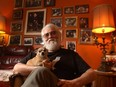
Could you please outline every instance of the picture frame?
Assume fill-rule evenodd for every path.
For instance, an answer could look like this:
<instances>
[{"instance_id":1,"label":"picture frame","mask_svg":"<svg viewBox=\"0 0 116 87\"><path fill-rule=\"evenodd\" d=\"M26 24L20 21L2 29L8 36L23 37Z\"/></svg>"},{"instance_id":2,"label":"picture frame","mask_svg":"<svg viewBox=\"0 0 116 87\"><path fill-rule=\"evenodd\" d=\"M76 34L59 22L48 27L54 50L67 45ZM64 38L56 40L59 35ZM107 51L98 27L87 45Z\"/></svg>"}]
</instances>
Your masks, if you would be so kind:
<instances>
[{"instance_id":1,"label":"picture frame","mask_svg":"<svg viewBox=\"0 0 116 87\"><path fill-rule=\"evenodd\" d=\"M55 16L53 17L58 16L62 16L62 8L52 8L52 16Z\"/></svg>"},{"instance_id":2,"label":"picture frame","mask_svg":"<svg viewBox=\"0 0 116 87\"><path fill-rule=\"evenodd\" d=\"M70 6L68 7L64 7L64 14L74 14L75 11L74 6Z\"/></svg>"},{"instance_id":3,"label":"picture frame","mask_svg":"<svg viewBox=\"0 0 116 87\"><path fill-rule=\"evenodd\" d=\"M90 29L81 29L80 32L79 37L80 35L79 39L79 43L82 44L92 44L93 43L92 34L92 30Z\"/></svg>"},{"instance_id":4,"label":"picture frame","mask_svg":"<svg viewBox=\"0 0 116 87\"><path fill-rule=\"evenodd\" d=\"M22 32L23 25L22 21L15 21L11 22L11 32Z\"/></svg>"},{"instance_id":5,"label":"picture frame","mask_svg":"<svg viewBox=\"0 0 116 87\"><path fill-rule=\"evenodd\" d=\"M55 4L56 0L44 0L44 7L55 6Z\"/></svg>"},{"instance_id":6,"label":"picture frame","mask_svg":"<svg viewBox=\"0 0 116 87\"><path fill-rule=\"evenodd\" d=\"M65 17L65 27L76 27L77 25L77 17L71 17L73 16L69 17Z\"/></svg>"},{"instance_id":7,"label":"picture frame","mask_svg":"<svg viewBox=\"0 0 116 87\"><path fill-rule=\"evenodd\" d=\"M78 29L66 29L65 31L66 35L65 33L66 36L64 37L69 38L77 38L78 33L77 30Z\"/></svg>"},{"instance_id":8,"label":"picture frame","mask_svg":"<svg viewBox=\"0 0 116 87\"><path fill-rule=\"evenodd\" d=\"M17 10L13 10L13 14L12 19L15 20L19 20L23 19L23 10L21 9L15 9Z\"/></svg>"},{"instance_id":9,"label":"picture frame","mask_svg":"<svg viewBox=\"0 0 116 87\"><path fill-rule=\"evenodd\" d=\"M16 9L23 8L24 0L15 0L14 5L14 9Z\"/></svg>"},{"instance_id":10,"label":"picture frame","mask_svg":"<svg viewBox=\"0 0 116 87\"><path fill-rule=\"evenodd\" d=\"M43 41L42 40L41 36L35 36L34 39L34 44L37 45L41 45Z\"/></svg>"},{"instance_id":11,"label":"picture frame","mask_svg":"<svg viewBox=\"0 0 116 87\"><path fill-rule=\"evenodd\" d=\"M76 41L66 41L66 49L67 49L71 50L76 51Z\"/></svg>"},{"instance_id":12,"label":"picture frame","mask_svg":"<svg viewBox=\"0 0 116 87\"><path fill-rule=\"evenodd\" d=\"M28 8L37 8L42 7L42 0L25 0L25 7Z\"/></svg>"},{"instance_id":13,"label":"picture frame","mask_svg":"<svg viewBox=\"0 0 116 87\"><path fill-rule=\"evenodd\" d=\"M22 37L21 35L10 35L9 41L9 45L21 45L21 41Z\"/></svg>"},{"instance_id":14,"label":"picture frame","mask_svg":"<svg viewBox=\"0 0 116 87\"><path fill-rule=\"evenodd\" d=\"M33 38L31 37L24 37L24 45L26 46L29 45L27 46L32 45L33 45Z\"/></svg>"},{"instance_id":15,"label":"picture frame","mask_svg":"<svg viewBox=\"0 0 116 87\"><path fill-rule=\"evenodd\" d=\"M52 17L51 19L51 23L52 23L59 27L60 29L62 26L62 17Z\"/></svg>"},{"instance_id":16,"label":"picture frame","mask_svg":"<svg viewBox=\"0 0 116 87\"><path fill-rule=\"evenodd\" d=\"M79 24L80 28L88 28L89 26L89 19L84 17L83 17L79 18L80 23L79 21L80 25Z\"/></svg>"},{"instance_id":17,"label":"picture frame","mask_svg":"<svg viewBox=\"0 0 116 87\"><path fill-rule=\"evenodd\" d=\"M80 14L89 13L89 5L87 4L85 5L76 5L75 8L75 12L76 14Z\"/></svg>"},{"instance_id":18,"label":"picture frame","mask_svg":"<svg viewBox=\"0 0 116 87\"><path fill-rule=\"evenodd\" d=\"M26 15L26 19L24 33L26 35L40 35L41 29L45 26L46 16L46 9L39 9L37 10L27 10Z\"/></svg>"}]
</instances>

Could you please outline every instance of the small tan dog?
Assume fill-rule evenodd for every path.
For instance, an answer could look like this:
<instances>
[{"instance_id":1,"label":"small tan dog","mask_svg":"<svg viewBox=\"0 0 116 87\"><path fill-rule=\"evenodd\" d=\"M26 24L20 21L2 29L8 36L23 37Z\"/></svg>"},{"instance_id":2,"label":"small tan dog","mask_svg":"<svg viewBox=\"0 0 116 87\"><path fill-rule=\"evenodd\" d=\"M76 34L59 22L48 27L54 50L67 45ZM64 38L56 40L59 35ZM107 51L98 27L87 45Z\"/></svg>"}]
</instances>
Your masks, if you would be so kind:
<instances>
[{"instance_id":1,"label":"small tan dog","mask_svg":"<svg viewBox=\"0 0 116 87\"><path fill-rule=\"evenodd\" d=\"M48 61L46 62L51 62L47 56L48 52L48 50L44 47L40 47L37 51L37 53L35 57L29 60L28 60L26 64L30 66L43 66L43 61L46 60ZM52 62L52 67L50 68L55 69L54 66L56 63L57 62L60 60L60 57L56 57Z\"/></svg>"}]
</instances>

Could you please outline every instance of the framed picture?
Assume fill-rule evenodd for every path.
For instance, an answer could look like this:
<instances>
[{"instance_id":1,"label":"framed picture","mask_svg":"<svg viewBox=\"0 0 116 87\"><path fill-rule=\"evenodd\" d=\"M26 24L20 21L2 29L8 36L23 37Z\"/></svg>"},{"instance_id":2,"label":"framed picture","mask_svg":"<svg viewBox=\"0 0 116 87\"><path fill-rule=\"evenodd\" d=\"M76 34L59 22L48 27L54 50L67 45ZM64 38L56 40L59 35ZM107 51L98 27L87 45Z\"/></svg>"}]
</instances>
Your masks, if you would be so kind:
<instances>
[{"instance_id":1,"label":"framed picture","mask_svg":"<svg viewBox=\"0 0 116 87\"><path fill-rule=\"evenodd\" d=\"M61 16L62 14L62 9L60 8L52 8L52 16Z\"/></svg>"},{"instance_id":2,"label":"framed picture","mask_svg":"<svg viewBox=\"0 0 116 87\"><path fill-rule=\"evenodd\" d=\"M51 6L55 6L55 1L57 0L44 0L44 6L46 7Z\"/></svg>"},{"instance_id":3,"label":"framed picture","mask_svg":"<svg viewBox=\"0 0 116 87\"><path fill-rule=\"evenodd\" d=\"M33 38L31 37L24 37L24 45L33 45Z\"/></svg>"},{"instance_id":4,"label":"framed picture","mask_svg":"<svg viewBox=\"0 0 116 87\"><path fill-rule=\"evenodd\" d=\"M65 17L65 27L76 27L77 25L77 17Z\"/></svg>"},{"instance_id":5,"label":"framed picture","mask_svg":"<svg viewBox=\"0 0 116 87\"><path fill-rule=\"evenodd\" d=\"M76 51L76 41L66 41L66 48L70 50Z\"/></svg>"},{"instance_id":6,"label":"framed picture","mask_svg":"<svg viewBox=\"0 0 116 87\"><path fill-rule=\"evenodd\" d=\"M80 24L80 28L88 28L89 24L88 23L88 18L79 18L80 23L79 21Z\"/></svg>"},{"instance_id":7,"label":"framed picture","mask_svg":"<svg viewBox=\"0 0 116 87\"><path fill-rule=\"evenodd\" d=\"M51 23L52 23L59 27L60 29L62 26L62 18L60 17L53 17L55 18L51 18Z\"/></svg>"},{"instance_id":8,"label":"framed picture","mask_svg":"<svg viewBox=\"0 0 116 87\"><path fill-rule=\"evenodd\" d=\"M10 45L21 45L21 35L10 35L9 44Z\"/></svg>"},{"instance_id":9,"label":"framed picture","mask_svg":"<svg viewBox=\"0 0 116 87\"><path fill-rule=\"evenodd\" d=\"M77 29L67 29L66 32L66 38L77 38Z\"/></svg>"},{"instance_id":10,"label":"framed picture","mask_svg":"<svg viewBox=\"0 0 116 87\"><path fill-rule=\"evenodd\" d=\"M14 10L13 13L13 20L19 20L23 19L23 10L21 9L16 9L18 10Z\"/></svg>"},{"instance_id":11,"label":"framed picture","mask_svg":"<svg viewBox=\"0 0 116 87\"><path fill-rule=\"evenodd\" d=\"M46 13L46 9L41 9L37 10L28 10L26 14L26 18L25 29L24 33L25 31L25 35L40 35L41 30L43 27L44 25L45 27Z\"/></svg>"},{"instance_id":12,"label":"framed picture","mask_svg":"<svg viewBox=\"0 0 116 87\"><path fill-rule=\"evenodd\" d=\"M24 0L15 0L14 8L23 8L23 6Z\"/></svg>"},{"instance_id":13,"label":"framed picture","mask_svg":"<svg viewBox=\"0 0 116 87\"><path fill-rule=\"evenodd\" d=\"M68 7L64 7L64 14L74 14L74 7L72 6Z\"/></svg>"},{"instance_id":14,"label":"framed picture","mask_svg":"<svg viewBox=\"0 0 116 87\"><path fill-rule=\"evenodd\" d=\"M37 45L41 45L43 41L42 40L41 36L35 36L34 39L34 44Z\"/></svg>"},{"instance_id":15,"label":"framed picture","mask_svg":"<svg viewBox=\"0 0 116 87\"><path fill-rule=\"evenodd\" d=\"M89 5L76 5L75 8L75 13L79 14L88 13L89 11Z\"/></svg>"},{"instance_id":16,"label":"framed picture","mask_svg":"<svg viewBox=\"0 0 116 87\"><path fill-rule=\"evenodd\" d=\"M0 36L0 46L3 46L4 44L4 36Z\"/></svg>"},{"instance_id":17,"label":"framed picture","mask_svg":"<svg viewBox=\"0 0 116 87\"><path fill-rule=\"evenodd\" d=\"M35 7L42 7L42 0L25 0L25 7L32 7L30 8Z\"/></svg>"},{"instance_id":18,"label":"framed picture","mask_svg":"<svg viewBox=\"0 0 116 87\"><path fill-rule=\"evenodd\" d=\"M82 44L92 44L93 43L92 34L92 30L90 29L82 29L80 30L80 34L79 43Z\"/></svg>"},{"instance_id":19,"label":"framed picture","mask_svg":"<svg viewBox=\"0 0 116 87\"><path fill-rule=\"evenodd\" d=\"M23 27L22 22L23 21L14 21L16 22L12 22L11 25L11 32L21 32Z\"/></svg>"}]
</instances>

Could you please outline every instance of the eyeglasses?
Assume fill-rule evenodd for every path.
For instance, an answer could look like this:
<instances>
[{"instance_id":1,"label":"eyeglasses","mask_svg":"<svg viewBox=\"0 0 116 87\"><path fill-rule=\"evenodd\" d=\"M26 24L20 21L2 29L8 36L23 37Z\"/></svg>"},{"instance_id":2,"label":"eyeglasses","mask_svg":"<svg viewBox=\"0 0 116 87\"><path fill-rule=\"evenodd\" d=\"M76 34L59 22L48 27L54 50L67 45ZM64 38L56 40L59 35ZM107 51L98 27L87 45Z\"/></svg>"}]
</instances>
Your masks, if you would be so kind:
<instances>
[{"instance_id":1,"label":"eyeglasses","mask_svg":"<svg viewBox=\"0 0 116 87\"><path fill-rule=\"evenodd\" d=\"M42 36L45 38L49 37L49 35L54 36L58 33L56 31L52 31L48 33L46 33Z\"/></svg>"}]
</instances>

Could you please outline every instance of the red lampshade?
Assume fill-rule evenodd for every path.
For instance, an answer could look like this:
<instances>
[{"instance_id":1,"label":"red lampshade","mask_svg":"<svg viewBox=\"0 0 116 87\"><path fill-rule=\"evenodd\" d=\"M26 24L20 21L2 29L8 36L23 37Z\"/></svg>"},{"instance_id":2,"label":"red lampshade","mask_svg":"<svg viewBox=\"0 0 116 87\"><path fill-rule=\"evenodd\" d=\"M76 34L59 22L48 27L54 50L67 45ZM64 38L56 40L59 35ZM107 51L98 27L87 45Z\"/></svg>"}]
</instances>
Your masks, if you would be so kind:
<instances>
[{"instance_id":1,"label":"red lampshade","mask_svg":"<svg viewBox=\"0 0 116 87\"><path fill-rule=\"evenodd\" d=\"M104 4L102 5L96 6L93 11L93 27L92 32L95 33L107 33L111 32L115 30L114 18L112 8L112 6L108 4Z\"/></svg>"},{"instance_id":2,"label":"red lampshade","mask_svg":"<svg viewBox=\"0 0 116 87\"><path fill-rule=\"evenodd\" d=\"M5 24L6 26L5 21L5 17L1 15L0 16L0 34L3 33L5 33Z\"/></svg>"}]
</instances>

